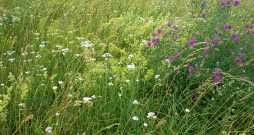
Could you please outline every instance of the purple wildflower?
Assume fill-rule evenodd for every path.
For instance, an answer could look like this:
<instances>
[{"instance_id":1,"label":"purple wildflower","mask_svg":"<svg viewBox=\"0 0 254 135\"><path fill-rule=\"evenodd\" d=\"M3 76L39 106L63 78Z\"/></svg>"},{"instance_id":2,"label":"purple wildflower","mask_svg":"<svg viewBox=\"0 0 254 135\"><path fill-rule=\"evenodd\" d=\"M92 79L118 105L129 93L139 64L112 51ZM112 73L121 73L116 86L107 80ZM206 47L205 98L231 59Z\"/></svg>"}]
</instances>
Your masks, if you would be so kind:
<instances>
[{"instance_id":1,"label":"purple wildflower","mask_svg":"<svg viewBox=\"0 0 254 135\"><path fill-rule=\"evenodd\" d=\"M219 32L218 28L215 29L215 34L218 34Z\"/></svg>"},{"instance_id":2,"label":"purple wildflower","mask_svg":"<svg viewBox=\"0 0 254 135\"><path fill-rule=\"evenodd\" d=\"M170 23L172 22L168 22L167 25L169 28L170 28L172 24Z\"/></svg>"},{"instance_id":3,"label":"purple wildflower","mask_svg":"<svg viewBox=\"0 0 254 135\"><path fill-rule=\"evenodd\" d=\"M157 42L161 41L160 40L159 36L158 38L157 36Z\"/></svg>"},{"instance_id":4,"label":"purple wildflower","mask_svg":"<svg viewBox=\"0 0 254 135\"><path fill-rule=\"evenodd\" d=\"M210 39L209 38L205 38L205 42L210 43Z\"/></svg>"},{"instance_id":5,"label":"purple wildflower","mask_svg":"<svg viewBox=\"0 0 254 135\"><path fill-rule=\"evenodd\" d=\"M176 54L176 58L179 58L179 54Z\"/></svg>"},{"instance_id":6,"label":"purple wildflower","mask_svg":"<svg viewBox=\"0 0 254 135\"><path fill-rule=\"evenodd\" d=\"M227 0L227 2L226 2L228 6L231 6L231 0Z\"/></svg>"},{"instance_id":7,"label":"purple wildflower","mask_svg":"<svg viewBox=\"0 0 254 135\"><path fill-rule=\"evenodd\" d=\"M202 17L206 18L206 13L202 13Z\"/></svg>"},{"instance_id":8,"label":"purple wildflower","mask_svg":"<svg viewBox=\"0 0 254 135\"><path fill-rule=\"evenodd\" d=\"M152 42L151 44L151 42L147 42L148 47L151 47Z\"/></svg>"},{"instance_id":9,"label":"purple wildflower","mask_svg":"<svg viewBox=\"0 0 254 135\"><path fill-rule=\"evenodd\" d=\"M194 67L193 66L189 66L189 72L191 73L195 72L194 69Z\"/></svg>"},{"instance_id":10,"label":"purple wildflower","mask_svg":"<svg viewBox=\"0 0 254 135\"><path fill-rule=\"evenodd\" d=\"M241 64L241 58L237 57L236 60L237 63L240 64Z\"/></svg>"},{"instance_id":11,"label":"purple wildflower","mask_svg":"<svg viewBox=\"0 0 254 135\"><path fill-rule=\"evenodd\" d=\"M218 75L217 74L214 78L214 81L218 83L221 82L221 77Z\"/></svg>"},{"instance_id":12,"label":"purple wildflower","mask_svg":"<svg viewBox=\"0 0 254 135\"><path fill-rule=\"evenodd\" d=\"M152 39L152 44L156 44L157 43L157 39L155 38Z\"/></svg>"},{"instance_id":13,"label":"purple wildflower","mask_svg":"<svg viewBox=\"0 0 254 135\"><path fill-rule=\"evenodd\" d=\"M205 52L208 54L210 50L210 48L206 48Z\"/></svg>"},{"instance_id":14,"label":"purple wildflower","mask_svg":"<svg viewBox=\"0 0 254 135\"><path fill-rule=\"evenodd\" d=\"M245 58L245 54L244 53L240 55L242 56L240 57Z\"/></svg>"},{"instance_id":15,"label":"purple wildflower","mask_svg":"<svg viewBox=\"0 0 254 135\"><path fill-rule=\"evenodd\" d=\"M240 42L240 38L236 37L235 40L235 42L239 43Z\"/></svg>"},{"instance_id":16,"label":"purple wildflower","mask_svg":"<svg viewBox=\"0 0 254 135\"><path fill-rule=\"evenodd\" d=\"M173 28L176 30L178 30L178 27L176 26Z\"/></svg>"},{"instance_id":17,"label":"purple wildflower","mask_svg":"<svg viewBox=\"0 0 254 135\"><path fill-rule=\"evenodd\" d=\"M246 23L245 28L249 28L250 26L251 25L247 24Z\"/></svg>"},{"instance_id":18,"label":"purple wildflower","mask_svg":"<svg viewBox=\"0 0 254 135\"><path fill-rule=\"evenodd\" d=\"M248 28L253 29L253 25L249 25L251 26Z\"/></svg>"},{"instance_id":19,"label":"purple wildflower","mask_svg":"<svg viewBox=\"0 0 254 135\"><path fill-rule=\"evenodd\" d=\"M189 44L190 46L194 46L196 44L196 40L189 40Z\"/></svg>"},{"instance_id":20,"label":"purple wildflower","mask_svg":"<svg viewBox=\"0 0 254 135\"><path fill-rule=\"evenodd\" d=\"M201 5L201 7L205 7L205 2L202 2Z\"/></svg>"},{"instance_id":21,"label":"purple wildflower","mask_svg":"<svg viewBox=\"0 0 254 135\"><path fill-rule=\"evenodd\" d=\"M174 56L170 56L169 58L170 62L173 62L174 60Z\"/></svg>"},{"instance_id":22,"label":"purple wildflower","mask_svg":"<svg viewBox=\"0 0 254 135\"><path fill-rule=\"evenodd\" d=\"M213 39L213 42L217 44L221 43L220 42L219 37L218 39L217 37Z\"/></svg>"},{"instance_id":23,"label":"purple wildflower","mask_svg":"<svg viewBox=\"0 0 254 135\"><path fill-rule=\"evenodd\" d=\"M246 34L250 34L250 30L247 30Z\"/></svg>"},{"instance_id":24,"label":"purple wildflower","mask_svg":"<svg viewBox=\"0 0 254 135\"><path fill-rule=\"evenodd\" d=\"M226 2L224 1L222 1L221 4L221 6L226 6Z\"/></svg>"},{"instance_id":25,"label":"purple wildflower","mask_svg":"<svg viewBox=\"0 0 254 135\"><path fill-rule=\"evenodd\" d=\"M175 40L179 39L178 38L178 35L175 35Z\"/></svg>"},{"instance_id":26,"label":"purple wildflower","mask_svg":"<svg viewBox=\"0 0 254 135\"><path fill-rule=\"evenodd\" d=\"M231 50L230 53L233 54L234 54L234 51Z\"/></svg>"},{"instance_id":27,"label":"purple wildflower","mask_svg":"<svg viewBox=\"0 0 254 135\"><path fill-rule=\"evenodd\" d=\"M240 6L240 2L237 0L235 0L234 5L236 6Z\"/></svg>"},{"instance_id":28,"label":"purple wildflower","mask_svg":"<svg viewBox=\"0 0 254 135\"><path fill-rule=\"evenodd\" d=\"M154 38L156 34L153 32L152 35Z\"/></svg>"},{"instance_id":29,"label":"purple wildflower","mask_svg":"<svg viewBox=\"0 0 254 135\"><path fill-rule=\"evenodd\" d=\"M159 34L163 34L163 31L160 29L158 29L157 32Z\"/></svg>"},{"instance_id":30,"label":"purple wildflower","mask_svg":"<svg viewBox=\"0 0 254 135\"><path fill-rule=\"evenodd\" d=\"M216 70L214 70L214 76L218 76L219 74L220 73Z\"/></svg>"},{"instance_id":31,"label":"purple wildflower","mask_svg":"<svg viewBox=\"0 0 254 135\"><path fill-rule=\"evenodd\" d=\"M237 34L233 33L232 35L233 39L236 39L237 38Z\"/></svg>"}]
</instances>

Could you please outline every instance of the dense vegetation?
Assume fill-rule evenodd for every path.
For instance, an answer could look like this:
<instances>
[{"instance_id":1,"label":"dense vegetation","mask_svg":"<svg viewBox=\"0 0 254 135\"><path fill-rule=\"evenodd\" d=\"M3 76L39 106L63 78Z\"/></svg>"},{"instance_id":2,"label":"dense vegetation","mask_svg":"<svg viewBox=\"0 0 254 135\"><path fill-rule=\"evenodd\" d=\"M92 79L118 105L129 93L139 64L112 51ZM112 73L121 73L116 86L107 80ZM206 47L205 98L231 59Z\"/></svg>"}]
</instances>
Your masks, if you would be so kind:
<instances>
[{"instance_id":1,"label":"dense vegetation","mask_svg":"<svg viewBox=\"0 0 254 135\"><path fill-rule=\"evenodd\" d=\"M254 51L254 19L254 1L250 0L241 1L235 0L222 1L179 0L162 1L154 0L43 0L0 0L0 133L5 134L142 134L202 134L206 135L223 134L249 135L254 134Z\"/></svg>"}]
</instances>

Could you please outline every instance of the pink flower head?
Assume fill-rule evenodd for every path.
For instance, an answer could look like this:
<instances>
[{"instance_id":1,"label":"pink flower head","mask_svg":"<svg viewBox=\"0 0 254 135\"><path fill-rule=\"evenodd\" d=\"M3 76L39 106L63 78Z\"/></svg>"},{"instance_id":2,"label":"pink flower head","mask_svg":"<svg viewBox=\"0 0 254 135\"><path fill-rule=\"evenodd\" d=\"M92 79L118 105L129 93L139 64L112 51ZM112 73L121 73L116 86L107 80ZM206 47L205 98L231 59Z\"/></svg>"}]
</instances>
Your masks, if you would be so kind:
<instances>
[{"instance_id":1,"label":"pink flower head","mask_svg":"<svg viewBox=\"0 0 254 135\"><path fill-rule=\"evenodd\" d=\"M151 47L152 42L151 44L151 42L147 42L148 47Z\"/></svg>"},{"instance_id":2,"label":"pink flower head","mask_svg":"<svg viewBox=\"0 0 254 135\"><path fill-rule=\"evenodd\" d=\"M221 82L221 77L218 75L214 77L214 81L218 83Z\"/></svg>"},{"instance_id":3,"label":"pink flower head","mask_svg":"<svg viewBox=\"0 0 254 135\"><path fill-rule=\"evenodd\" d=\"M176 54L176 58L179 58L179 54Z\"/></svg>"},{"instance_id":4,"label":"pink flower head","mask_svg":"<svg viewBox=\"0 0 254 135\"><path fill-rule=\"evenodd\" d=\"M241 58L237 57L236 60L237 63L240 64L241 64Z\"/></svg>"},{"instance_id":5,"label":"pink flower head","mask_svg":"<svg viewBox=\"0 0 254 135\"><path fill-rule=\"evenodd\" d=\"M178 35L175 35L174 39L175 38L176 41L178 39Z\"/></svg>"},{"instance_id":6,"label":"pink flower head","mask_svg":"<svg viewBox=\"0 0 254 135\"><path fill-rule=\"evenodd\" d=\"M193 66L189 66L189 72L191 73L195 72L194 69L194 67Z\"/></svg>"},{"instance_id":7,"label":"pink flower head","mask_svg":"<svg viewBox=\"0 0 254 135\"><path fill-rule=\"evenodd\" d=\"M223 24L222 29L227 30L227 28L225 24L224 26Z\"/></svg>"},{"instance_id":8,"label":"pink flower head","mask_svg":"<svg viewBox=\"0 0 254 135\"><path fill-rule=\"evenodd\" d=\"M216 70L214 70L214 76L218 76L219 74L220 73Z\"/></svg>"},{"instance_id":9,"label":"pink flower head","mask_svg":"<svg viewBox=\"0 0 254 135\"><path fill-rule=\"evenodd\" d=\"M167 25L169 28L170 28L172 24L170 23L172 22L168 22Z\"/></svg>"},{"instance_id":10,"label":"pink flower head","mask_svg":"<svg viewBox=\"0 0 254 135\"><path fill-rule=\"evenodd\" d=\"M227 24L228 29L231 29L232 27L232 25L231 24Z\"/></svg>"},{"instance_id":11,"label":"pink flower head","mask_svg":"<svg viewBox=\"0 0 254 135\"><path fill-rule=\"evenodd\" d=\"M231 6L231 0L227 0L227 2L226 2L228 6Z\"/></svg>"},{"instance_id":12,"label":"pink flower head","mask_svg":"<svg viewBox=\"0 0 254 135\"><path fill-rule=\"evenodd\" d=\"M251 25L247 24L246 23L245 28L249 28L250 26Z\"/></svg>"},{"instance_id":13,"label":"pink flower head","mask_svg":"<svg viewBox=\"0 0 254 135\"><path fill-rule=\"evenodd\" d=\"M247 30L246 34L250 34L250 30Z\"/></svg>"},{"instance_id":14,"label":"pink flower head","mask_svg":"<svg viewBox=\"0 0 254 135\"><path fill-rule=\"evenodd\" d=\"M156 44L157 43L157 39L155 38L152 39L152 44Z\"/></svg>"},{"instance_id":15,"label":"pink flower head","mask_svg":"<svg viewBox=\"0 0 254 135\"><path fill-rule=\"evenodd\" d=\"M169 58L170 62L173 62L174 60L174 56L170 56Z\"/></svg>"},{"instance_id":16,"label":"pink flower head","mask_svg":"<svg viewBox=\"0 0 254 135\"><path fill-rule=\"evenodd\" d=\"M208 54L210 50L210 48L206 48L205 52Z\"/></svg>"},{"instance_id":17,"label":"pink flower head","mask_svg":"<svg viewBox=\"0 0 254 135\"><path fill-rule=\"evenodd\" d=\"M235 0L234 5L236 6L240 6L240 2L237 0Z\"/></svg>"},{"instance_id":18,"label":"pink flower head","mask_svg":"<svg viewBox=\"0 0 254 135\"><path fill-rule=\"evenodd\" d=\"M189 40L189 44L190 46L194 46L196 44L196 40Z\"/></svg>"},{"instance_id":19,"label":"pink flower head","mask_svg":"<svg viewBox=\"0 0 254 135\"><path fill-rule=\"evenodd\" d=\"M202 13L202 17L206 18L206 13Z\"/></svg>"},{"instance_id":20,"label":"pink flower head","mask_svg":"<svg viewBox=\"0 0 254 135\"><path fill-rule=\"evenodd\" d=\"M249 25L251 26L248 28L253 29L253 25Z\"/></svg>"},{"instance_id":21,"label":"pink flower head","mask_svg":"<svg viewBox=\"0 0 254 135\"><path fill-rule=\"evenodd\" d=\"M222 1L221 4L221 6L226 6L226 2L224 1Z\"/></svg>"},{"instance_id":22,"label":"pink flower head","mask_svg":"<svg viewBox=\"0 0 254 135\"><path fill-rule=\"evenodd\" d=\"M234 54L234 51L231 50L230 53L233 54Z\"/></svg>"},{"instance_id":23,"label":"pink flower head","mask_svg":"<svg viewBox=\"0 0 254 135\"><path fill-rule=\"evenodd\" d=\"M160 29L158 29L157 32L159 34L163 34L163 31Z\"/></svg>"},{"instance_id":24,"label":"pink flower head","mask_svg":"<svg viewBox=\"0 0 254 135\"><path fill-rule=\"evenodd\" d=\"M202 2L201 5L201 7L205 7L205 2Z\"/></svg>"},{"instance_id":25,"label":"pink flower head","mask_svg":"<svg viewBox=\"0 0 254 135\"><path fill-rule=\"evenodd\" d=\"M200 35L199 32L194 33L197 35Z\"/></svg>"},{"instance_id":26,"label":"pink flower head","mask_svg":"<svg viewBox=\"0 0 254 135\"><path fill-rule=\"evenodd\" d=\"M236 37L235 40L235 42L239 43L240 42L240 38Z\"/></svg>"},{"instance_id":27,"label":"pink flower head","mask_svg":"<svg viewBox=\"0 0 254 135\"><path fill-rule=\"evenodd\" d=\"M210 39L209 38L205 38L205 42L210 43Z\"/></svg>"},{"instance_id":28,"label":"pink flower head","mask_svg":"<svg viewBox=\"0 0 254 135\"><path fill-rule=\"evenodd\" d=\"M218 28L215 29L215 34L218 34L219 32Z\"/></svg>"},{"instance_id":29,"label":"pink flower head","mask_svg":"<svg viewBox=\"0 0 254 135\"><path fill-rule=\"evenodd\" d=\"M157 40L158 43L160 40L160 38L159 37L156 38Z\"/></svg>"},{"instance_id":30,"label":"pink flower head","mask_svg":"<svg viewBox=\"0 0 254 135\"><path fill-rule=\"evenodd\" d=\"M221 43L220 42L219 37L218 39L217 37L213 39L213 42L217 44Z\"/></svg>"},{"instance_id":31,"label":"pink flower head","mask_svg":"<svg viewBox=\"0 0 254 135\"><path fill-rule=\"evenodd\" d=\"M232 35L233 39L236 39L237 38L237 34L233 33Z\"/></svg>"},{"instance_id":32,"label":"pink flower head","mask_svg":"<svg viewBox=\"0 0 254 135\"><path fill-rule=\"evenodd\" d=\"M156 34L153 32L152 35L154 38Z\"/></svg>"},{"instance_id":33,"label":"pink flower head","mask_svg":"<svg viewBox=\"0 0 254 135\"><path fill-rule=\"evenodd\" d=\"M245 54L244 53L240 55L242 56L240 57L245 58Z\"/></svg>"},{"instance_id":34,"label":"pink flower head","mask_svg":"<svg viewBox=\"0 0 254 135\"><path fill-rule=\"evenodd\" d=\"M178 27L176 26L173 28L176 30L178 30Z\"/></svg>"}]
</instances>

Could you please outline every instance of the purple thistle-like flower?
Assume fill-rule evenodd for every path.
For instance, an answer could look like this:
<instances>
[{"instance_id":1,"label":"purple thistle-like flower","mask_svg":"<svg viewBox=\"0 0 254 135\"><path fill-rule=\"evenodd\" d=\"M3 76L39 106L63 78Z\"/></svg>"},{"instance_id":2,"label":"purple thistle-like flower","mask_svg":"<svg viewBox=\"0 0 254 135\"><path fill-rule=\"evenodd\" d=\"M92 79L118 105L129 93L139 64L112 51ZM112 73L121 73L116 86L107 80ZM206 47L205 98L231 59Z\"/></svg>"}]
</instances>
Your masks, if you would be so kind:
<instances>
[{"instance_id":1,"label":"purple thistle-like flower","mask_svg":"<svg viewBox=\"0 0 254 135\"><path fill-rule=\"evenodd\" d=\"M201 7L205 7L205 2L202 2L201 5Z\"/></svg>"},{"instance_id":2,"label":"purple thistle-like flower","mask_svg":"<svg viewBox=\"0 0 254 135\"><path fill-rule=\"evenodd\" d=\"M245 28L249 28L250 26L250 24L246 24L245 27Z\"/></svg>"},{"instance_id":3,"label":"purple thistle-like flower","mask_svg":"<svg viewBox=\"0 0 254 135\"><path fill-rule=\"evenodd\" d=\"M157 32L159 34L163 34L163 31L160 29L158 29Z\"/></svg>"},{"instance_id":4,"label":"purple thistle-like flower","mask_svg":"<svg viewBox=\"0 0 254 135\"><path fill-rule=\"evenodd\" d=\"M226 2L224 1L222 1L221 4L221 6L226 6Z\"/></svg>"},{"instance_id":5,"label":"purple thistle-like flower","mask_svg":"<svg viewBox=\"0 0 254 135\"><path fill-rule=\"evenodd\" d=\"M231 50L230 53L233 54L234 54L234 51Z\"/></svg>"},{"instance_id":6,"label":"purple thistle-like flower","mask_svg":"<svg viewBox=\"0 0 254 135\"><path fill-rule=\"evenodd\" d=\"M169 28L172 26L171 22L168 22L167 25Z\"/></svg>"},{"instance_id":7,"label":"purple thistle-like flower","mask_svg":"<svg viewBox=\"0 0 254 135\"><path fill-rule=\"evenodd\" d=\"M176 41L178 39L178 35L175 35L174 39L175 38Z\"/></svg>"},{"instance_id":8,"label":"purple thistle-like flower","mask_svg":"<svg viewBox=\"0 0 254 135\"><path fill-rule=\"evenodd\" d=\"M189 66L189 72L191 73L195 72L194 69L194 67L193 66Z\"/></svg>"},{"instance_id":9,"label":"purple thistle-like flower","mask_svg":"<svg viewBox=\"0 0 254 135\"><path fill-rule=\"evenodd\" d=\"M205 42L210 43L210 39L209 38L205 38Z\"/></svg>"},{"instance_id":10,"label":"purple thistle-like flower","mask_svg":"<svg viewBox=\"0 0 254 135\"><path fill-rule=\"evenodd\" d=\"M240 55L242 56L240 57L245 58L245 54L244 53Z\"/></svg>"},{"instance_id":11,"label":"purple thistle-like flower","mask_svg":"<svg viewBox=\"0 0 254 135\"><path fill-rule=\"evenodd\" d=\"M215 34L218 34L219 32L218 28L215 29Z\"/></svg>"},{"instance_id":12,"label":"purple thistle-like flower","mask_svg":"<svg viewBox=\"0 0 254 135\"><path fill-rule=\"evenodd\" d=\"M148 47L151 47L152 42L151 44L151 42L147 42Z\"/></svg>"},{"instance_id":13,"label":"purple thistle-like flower","mask_svg":"<svg viewBox=\"0 0 254 135\"><path fill-rule=\"evenodd\" d=\"M231 0L227 0L227 2L226 2L228 6L231 6Z\"/></svg>"},{"instance_id":14,"label":"purple thistle-like flower","mask_svg":"<svg viewBox=\"0 0 254 135\"><path fill-rule=\"evenodd\" d=\"M219 37L218 39L217 37L213 39L213 42L217 44L221 43L220 42Z\"/></svg>"},{"instance_id":15,"label":"purple thistle-like flower","mask_svg":"<svg viewBox=\"0 0 254 135\"><path fill-rule=\"evenodd\" d=\"M176 30L178 30L178 27L176 26L173 28Z\"/></svg>"},{"instance_id":16,"label":"purple thistle-like flower","mask_svg":"<svg viewBox=\"0 0 254 135\"><path fill-rule=\"evenodd\" d=\"M246 34L250 34L250 30L247 30Z\"/></svg>"},{"instance_id":17,"label":"purple thistle-like flower","mask_svg":"<svg viewBox=\"0 0 254 135\"><path fill-rule=\"evenodd\" d=\"M237 34L233 33L232 35L233 39L236 39L237 38Z\"/></svg>"},{"instance_id":18,"label":"purple thistle-like flower","mask_svg":"<svg viewBox=\"0 0 254 135\"><path fill-rule=\"evenodd\" d=\"M157 42L161 41L160 40L159 36L158 38L157 36Z\"/></svg>"},{"instance_id":19,"label":"purple thistle-like flower","mask_svg":"<svg viewBox=\"0 0 254 135\"><path fill-rule=\"evenodd\" d=\"M202 13L202 17L206 18L206 13Z\"/></svg>"},{"instance_id":20,"label":"purple thistle-like flower","mask_svg":"<svg viewBox=\"0 0 254 135\"><path fill-rule=\"evenodd\" d=\"M174 56L170 56L169 58L170 62L173 62L174 60Z\"/></svg>"},{"instance_id":21,"label":"purple thistle-like flower","mask_svg":"<svg viewBox=\"0 0 254 135\"><path fill-rule=\"evenodd\" d=\"M234 5L236 6L240 6L240 2L237 0L235 0Z\"/></svg>"},{"instance_id":22,"label":"purple thistle-like flower","mask_svg":"<svg viewBox=\"0 0 254 135\"><path fill-rule=\"evenodd\" d=\"M214 70L214 76L218 76L219 74L220 73L216 70Z\"/></svg>"},{"instance_id":23,"label":"purple thistle-like flower","mask_svg":"<svg viewBox=\"0 0 254 135\"><path fill-rule=\"evenodd\" d=\"M155 38L152 39L152 44L156 44L157 43L157 39Z\"/></svg>"},{"instance_id":24,"label":"purple thistle-like flower","mask_svg":"<svg viewBox=\"0 0 254 135\"><path fill-rule=\"evenodd\" d=\"M240 38L236 37L235 40L235 42L239 43L240 42Z\"/></svg>"},{"instance_id":25,"label":"purple thistle-like flower","mask_svg":"<svg viewBox=\"0 0 254 135\"><path fill-rule=\"evenodd\" d=\"M210 48L206 48L205 52L208 54L210 50Z\"/></svg>"},{"instance_id":26,"label":"purple thistle-like flower","mask_svg":"<svg viewBox=\"0 0 254 135\"><path fill-rule=\"evenodd\" d=\"M230 28L231 30L232 26L231 24L227 24L229 30Z\"/></svg>"},{"instance_id":27,"label":"purple thistle-like flower","mask_svg":"<svg viewBox=\"0 0 254 135\"><path fill-rule=\"evenodd\" d=\"M225 24L224 26L223 24L222 29L227 30L227 26Z\"/></svg>"},{"instance_id":28,"label":"purple thistle-like flower","mask_svg":"<svg viewBox=\"0 0 254 135\"><path fill-rule=\"evenodd\" d=\"M248 28L253 29L253 25L249 25L251 26Z\"/></svg>"},{"instance_id":29,"label":"purple thistle-like flower","mask_svg":"<svg viewBox=\"0 0 254 135\"><path fill-rule=\"evenodd\" d=\"M214 81L218 83L221 82L221 77L218 75L217 74L214 78Z\"/></svg>"},{"instance_id":30,"label":"purple thistle-like flower","mask_svg":"<svg viewBox=\"0 0 254 135\"><path fill-rule=\"evenodd\" d=\"M152 35L154 38L156 34L153 32Z\"/></svg>"},{"instance_id":31,"label":"purple thistle-like flower","mask_svg":"<svg viewBox=\"0 0 254 135\"><path fill-rule=\"evenodd\" d=\"M194 46L196 44L196 40L189 40L189 44L190 46Z\"/></svg>"},{"instance_id":32,"label":"purple thistle-like flower","mask_svg":"<svg viewBox=\"0 0 254 135\"><path fill-rule=\"evenodd\" d=\"M241 58L237 57L236 59L236 63L241 64Z\"/></svg>"},{"instance_id":33,"label":"purple thistle-like flower","mask_svg":"<svg viewBox=\"0 0 254 135\"><path fill-rule=\"evenodd\" d=\"M176 54L176 58L179 58L180 57L179 54Z\"/></svg>"}]
</instances>

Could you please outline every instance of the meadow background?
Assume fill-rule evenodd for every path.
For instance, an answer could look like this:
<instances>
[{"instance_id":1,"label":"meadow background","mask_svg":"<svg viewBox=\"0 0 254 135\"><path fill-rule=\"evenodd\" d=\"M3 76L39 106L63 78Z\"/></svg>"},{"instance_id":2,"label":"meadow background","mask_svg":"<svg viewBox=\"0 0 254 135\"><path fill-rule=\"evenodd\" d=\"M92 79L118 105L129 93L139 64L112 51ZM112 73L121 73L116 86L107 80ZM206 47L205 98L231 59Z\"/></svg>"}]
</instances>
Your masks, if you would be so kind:
<instances>
[{"instance_id":1,"label":"meadow background","mask_svg":"<svg viewBox=\"0 0 254 135\"><path fill-rule=\"evenodd\" d=\"M157 134L180 135L184 134L223 135L254 134L254 48L253 12L254 0L241 0L239 5L232 0L225 5L219 0L170 0L166 1L160 0L0 0L0 134L130 134Z\"/></svg>"}]
</instances>

